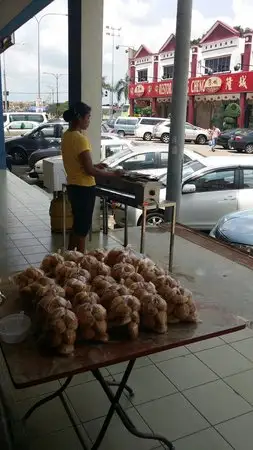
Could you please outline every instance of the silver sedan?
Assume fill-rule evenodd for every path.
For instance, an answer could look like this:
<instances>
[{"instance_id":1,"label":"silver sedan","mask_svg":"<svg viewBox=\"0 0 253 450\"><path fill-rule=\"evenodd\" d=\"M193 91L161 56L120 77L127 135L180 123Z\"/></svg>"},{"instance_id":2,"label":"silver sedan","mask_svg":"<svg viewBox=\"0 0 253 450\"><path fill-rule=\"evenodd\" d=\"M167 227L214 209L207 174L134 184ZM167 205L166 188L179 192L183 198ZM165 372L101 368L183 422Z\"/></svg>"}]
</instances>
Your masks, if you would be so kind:
<instances>
[{"instance_id":1,"label":"silver sedan","mask_svg":"<svg viewBox=\"0 0 253 450\"><path fill-rule=\"evenodd\" d=\"M179 213L178 222L193 228L203 230L211 230L219 219L226 214L242 210L253 208L253 161L252 157L244 156L222 157L214 156L206 158L204 161L194 161L184 166L183 174L181 204ZM142 218L142 214L141 210L130 207L128 209L128 222L129 226L136 226L141 224ZM156 225L164 220L164 209L150 211L147 216L147 223L150 225ZM115 221L117 225L124 226L124 212L122 208L115 209ZM165 187L161 190L160 197L161 201L165 199L166 191ZM166 187L166 173L160 177Z\"/></svg>"}]
</instances>

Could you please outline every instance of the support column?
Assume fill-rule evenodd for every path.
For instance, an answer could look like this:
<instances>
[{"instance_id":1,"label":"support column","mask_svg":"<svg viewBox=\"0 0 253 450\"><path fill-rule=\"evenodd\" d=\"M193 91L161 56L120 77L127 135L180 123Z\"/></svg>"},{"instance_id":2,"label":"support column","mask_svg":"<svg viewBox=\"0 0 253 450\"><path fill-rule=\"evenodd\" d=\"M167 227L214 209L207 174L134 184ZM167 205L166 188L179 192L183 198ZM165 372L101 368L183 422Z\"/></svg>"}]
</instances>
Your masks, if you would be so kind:
<instances>
[{"instance_id":1,"label":"support column","mask_svg":"<svg viewBox=\"0 0 253 450\"><path fill-rule=\"evenodd\" d=\"M189 55L191 28L192 6L192 0L178 0L177 7L176 42L174 66L173 90L172 99L172 107L168 162L167 177L166 199L177 202L177 217L180 208L182 173L182 164L185 141L185 123L187 103L188 74L189 70ZM170 212L168 207L165 211L165 220L170 222Z\"/></svg>"},{"instance_id":2,"label":"support column","mask_svg":"<svg viewBox=\"0 0 253 450\"><path fill-rule=\"evenodd\" d=\"M91 106L92 110L91 122L87 133L91 142L92 148L92 157L94 164L100 161L102 106L102 58L103 36L103 0L69 0L68 4L69 12L69 85L70 89L69 94L69 100L71 104L76 101L80 100ZM93 216L93 231L99 231L100 227L100 202L97 200Z\"/></svg>"},{"instance_id":3,"label":"support column","mask_svg":"<svg viewBox=\"0 0 253 450\"><path fill-rule=\"evenodd\" d=\"M238 119L238 127L243 128L245 127L245 116L247 100L246 99L246 93L241 93L240 96L240 105L241 113L239 118Z\"/></svg>"},{"instance_id":4,"label":"support column","mask_svg":"<svg viewBox=\"0 0 253 450\"><path fill-rule=\"evenodd\" d=\"M2 88L2 76L1 63L0 65L0 170L5 170L6 168L6 154L5 149L4 130L3 111L3 107Z\"/></svg>"},{"instance_id":5,"label":"support column","mask_svg":"<svg viewBox=\"0 0 253 450\"><path fill-rule=\"evenodd\" d=\"M130 99L129 102L130 107L129 110L130 108L129 114L130 116L134 116L134 99Z\"/></svg>"},{"instance_id":6,"label":"support column","mask_svg":"<svg viewBox=\"0 0 253 450\"><path fill-rule=\"evenodd\" d=\"M135 84L135 74L136 70L135 65L135 60L133 59L129 60L129 80L130 84ZM129 99L130 110L129 113L130 116L134 116L134 99Z\"/></svg>"},{"instance_id":7,"label":"support column","mask_svg":"<svg viewBox=\"0 0 253 450\"><path fill-rule=\"evenodd\" d=\"M151 101L151 108L152 116L156 117L157 115L157 98L152 98Z\"/></svg>"},{"instance_id":8,"label":"support column","mask_svg":"<svg viewBox=\"0 0 253 450\"><path fill-rule=\"evenodd\" d=\"M245 40L244 49L243 59L243 63L242 70L247 71L251 70L250 69L252 48L252 33L248 33L244 35Z\"/></svg>"},{"instance_id":9,"label":"support column","mask_svg":"<svg viewBox=\"0 0 253 450\"><path fill-rule=\"evenodd\" d=\"M188 104L188 108L187 121L192 124L195 124L195 119L194 102L194 96L189 96Z\"/></svg>"}]
</instances>

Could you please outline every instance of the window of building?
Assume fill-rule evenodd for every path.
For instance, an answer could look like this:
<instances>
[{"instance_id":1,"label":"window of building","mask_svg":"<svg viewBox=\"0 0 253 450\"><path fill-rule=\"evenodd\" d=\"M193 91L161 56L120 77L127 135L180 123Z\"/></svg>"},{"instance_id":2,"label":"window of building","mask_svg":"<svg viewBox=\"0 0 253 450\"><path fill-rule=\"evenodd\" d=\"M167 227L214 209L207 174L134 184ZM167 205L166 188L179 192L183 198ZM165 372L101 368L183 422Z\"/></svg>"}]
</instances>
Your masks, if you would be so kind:
<instances>
[{"instance_id":1,"label":"window of building","mask_svg":"<svg viewBox=\"0 0 253 450\"><path fill-rule=\"evenodd\" d=\"M139 70L138 73L138 82L148 81L148 70L146 69L142 70Z\"/></svg>"},{"instance_id":2,"label":"window of building","mask_svg":"<svg viewBox=\"0 0 253 450\"><path fill-rule=\"evenodd\" d=\"M174 66L172 65L168 66L163 66L163 78L166 79L172 79L173 77L174 70Z\"/></svg>"},{"instance_id":3,"label":"window of building","mask_svg":"<svg viewBox=\"0 0 253 450\"><path fill-rule=\"evenodd\" d=\"M212 73L227 72L230 70L230 64L231 56L225 56L223 57L208 59L205 60L205 74L208 74L208 69L210 69L214 72Z\"/></svg>"}]
</instances>

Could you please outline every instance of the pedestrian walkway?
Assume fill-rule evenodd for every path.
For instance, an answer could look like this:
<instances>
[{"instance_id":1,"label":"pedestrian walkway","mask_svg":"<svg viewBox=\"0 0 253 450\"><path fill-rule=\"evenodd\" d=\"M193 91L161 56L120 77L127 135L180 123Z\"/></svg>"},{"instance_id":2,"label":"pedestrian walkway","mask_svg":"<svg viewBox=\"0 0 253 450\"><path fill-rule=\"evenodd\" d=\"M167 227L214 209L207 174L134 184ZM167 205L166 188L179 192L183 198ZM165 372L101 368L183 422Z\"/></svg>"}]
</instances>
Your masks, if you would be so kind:
<instances>
[{"instance_id":1,"label":"pedestrian walkway","mask_svg":"<svg viewBox=\"0 0 253 450\"><path fill-rule=\"evenodd\" d=\"M253 432L253 331L247 330L142 358L138 360L129 382L136 394L131 400L124 396L123 403L135 424L141 429L159 432L174 441L176 450L252 450ZM30 264L38 264L47 252L58 249L62 244L62 235L51 235L48 213L50 198L40 190L26 184L11 174L0 172L0 271L2 278L14 271L21 270ZM249 318L253 311L252 270L177 236L175 247L175 274L183 284L192 289L196 298L205 297L208 301L223 304L233 312ZM82 449L59 400L55 400L36 411L27 423L26 432L21 427L21 416L36 401L59 387L59 382L52 382L40 386L16 391L12 385L4 361L0 356L0 381L12 414L18 450ZM109 406L107 398L89 372L75 377L66 392L66 399L72 408L88 446L94 440ZM137 439L130 435L115 416L100 450L149 450L162 447L157 443ZM167 262L168 234L147 233L147 253L164 266ZM113 247L122 241L122 231L116 231L108 239L98 235L93 236L91 247ZM118 364L104 369L105 375L112 379L119 380L126 364ZM129 239L134 248L138 248L139 230L131 229L129 233Z\"/></svg>"}]
</instances>

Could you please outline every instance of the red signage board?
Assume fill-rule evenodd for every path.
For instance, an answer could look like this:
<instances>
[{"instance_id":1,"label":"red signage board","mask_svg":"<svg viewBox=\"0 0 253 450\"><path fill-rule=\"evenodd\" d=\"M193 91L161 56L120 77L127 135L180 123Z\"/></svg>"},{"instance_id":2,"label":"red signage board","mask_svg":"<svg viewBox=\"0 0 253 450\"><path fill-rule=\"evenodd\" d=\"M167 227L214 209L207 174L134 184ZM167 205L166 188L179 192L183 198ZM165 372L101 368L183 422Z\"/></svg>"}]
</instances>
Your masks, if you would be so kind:
<instances>
[{"instance_id":1,"label":"red signage board","mask_svg":"<svg viewBox=\"0 0 253 450\"><path fill-rule=\"evenodd\" d=\"M188 79L188 95L193 96L217 94L232 94L244 92L253 92L253 71L246 72L242 72L230 73L192 78ZM129 99L138 98L165 98L172 95L173 84L173 80L166 80L166 81L150 83L144 83L130 84L129 89Z\"/></svg>"}]
</instances>

